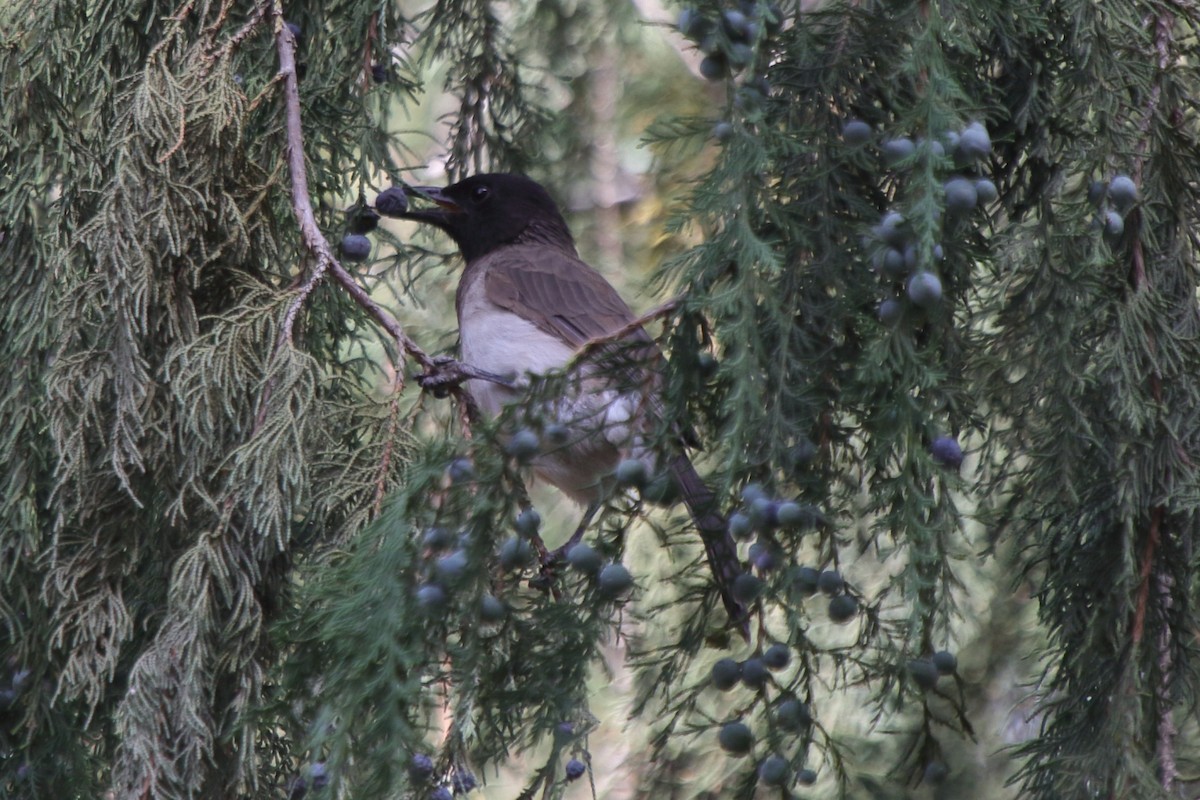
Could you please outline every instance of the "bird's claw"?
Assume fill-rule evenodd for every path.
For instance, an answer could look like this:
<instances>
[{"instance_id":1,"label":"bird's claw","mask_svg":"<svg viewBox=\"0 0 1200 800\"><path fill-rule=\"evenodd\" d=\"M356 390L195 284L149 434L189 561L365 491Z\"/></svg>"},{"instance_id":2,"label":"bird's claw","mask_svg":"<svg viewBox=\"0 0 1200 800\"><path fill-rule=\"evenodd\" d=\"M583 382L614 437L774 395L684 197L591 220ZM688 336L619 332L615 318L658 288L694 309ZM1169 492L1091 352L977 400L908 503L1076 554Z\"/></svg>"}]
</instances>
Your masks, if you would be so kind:
<instances>
[{"instance_id":1,"label":"bird's claw","mask_svg":"<svg viewBox=\"0 0 1200 800\"><path fill-rule=\"evenodd\" d=\"M416 381L423 389L432 393L437 398L446 398L452 389L469 379L483 380L507 387L514 387L514 381L508 377L485 371L459 361L453 357L444 355L432 358L429 370L416 377Z\"/></svg>"},{"instance_id":2,"label":"bird's claw","mask_svg":"<svg viewBox=\"0 0 1200 800\"><path fill-rule=\"evenodd\" d=\"M447 397L452 389L458 386L469 377L463 369L464 365L451 356L442 355L433 358L429 369L416 377L417 384L424 390L429 392L439 399Z\"/></svg>"}]
</instances>

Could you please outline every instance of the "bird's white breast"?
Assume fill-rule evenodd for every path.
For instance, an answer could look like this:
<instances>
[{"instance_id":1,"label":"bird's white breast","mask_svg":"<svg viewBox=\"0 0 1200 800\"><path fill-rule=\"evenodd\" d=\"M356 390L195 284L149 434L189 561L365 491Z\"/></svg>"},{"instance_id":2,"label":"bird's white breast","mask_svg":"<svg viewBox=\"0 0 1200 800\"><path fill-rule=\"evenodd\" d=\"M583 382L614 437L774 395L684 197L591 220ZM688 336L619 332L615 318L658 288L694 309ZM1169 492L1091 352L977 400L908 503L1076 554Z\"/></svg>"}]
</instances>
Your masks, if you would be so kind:
<instances>
[{"instance_id":1,"label":"bird's white breast","mask_svg":"<svg viewBox=\"0 0 1200 800\"><path fill-rule=\"evenodd\" d=\"M570 346L515 314L491 303L485 295L484 280L475 280L465 290L460 302L459 312L462 361L501 375L510 374L518 379L529 373L539 374L565 366L575 352ZM496 384L476 380L470 382L469 390L484 411L491 414L497 413L503 404L516 398L513 393Z\"/></svg>"}]
</instances>

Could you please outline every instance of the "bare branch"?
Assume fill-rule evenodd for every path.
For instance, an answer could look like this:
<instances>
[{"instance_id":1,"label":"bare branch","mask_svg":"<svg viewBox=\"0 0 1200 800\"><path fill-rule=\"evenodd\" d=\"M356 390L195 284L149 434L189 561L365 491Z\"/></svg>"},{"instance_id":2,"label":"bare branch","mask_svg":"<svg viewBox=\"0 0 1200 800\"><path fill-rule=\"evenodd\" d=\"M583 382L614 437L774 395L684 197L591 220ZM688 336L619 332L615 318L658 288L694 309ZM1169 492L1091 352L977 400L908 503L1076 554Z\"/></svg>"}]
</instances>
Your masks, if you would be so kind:
<instances>
[{"instance_id":1,"label":"bare branch","mask_svg":"<svg viewBox=\"0 0 1200 800\"><path fill-rule=\"evenodd\" d=\"M620 328L608 334L590 339L581 346L574 357L574 361L577 362L604 346L620 340L641 328L648 323L665 316L677 309L684 299L684 295L677 295L626 324Z\"/></svg>"},{"instance_id":2,"label":"bare branch","mask_svg":"<svg viewBox=\"0 0 1200 800\"><path fill-rule=\"evenodd\" d=\"M410 356L428 370L434 367L432 359L406 334L398 321L375 301L337 260L328 241L319 229L309 195L304 154L299 92L295 60L295 39L288 27L277 18L276 41L280 64L279 75L283 77L288 166L291 178L292 205L305 245L316 257L316 263L298 290L297 295L288 310L280 336L280 344L291 343L295 318L311 293L328 272L359 306L393 337L404 354Z\"/></svg>"}]
</instances>

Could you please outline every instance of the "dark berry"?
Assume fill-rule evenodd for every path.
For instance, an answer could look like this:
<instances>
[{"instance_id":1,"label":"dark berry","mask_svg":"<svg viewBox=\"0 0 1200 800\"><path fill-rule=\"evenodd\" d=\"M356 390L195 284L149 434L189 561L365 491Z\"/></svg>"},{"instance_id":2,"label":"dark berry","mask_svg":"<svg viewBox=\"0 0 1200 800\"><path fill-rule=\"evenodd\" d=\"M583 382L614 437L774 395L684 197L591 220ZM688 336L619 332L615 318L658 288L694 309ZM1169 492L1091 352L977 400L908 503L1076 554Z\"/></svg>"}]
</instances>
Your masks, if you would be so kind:
<instances>
[{"instance_id":1,"label":"dark berry","mask_svg":"<svg viewBox=\"0 0 1200 800\"><path fill-rule=\"evenodd\" d=\"M733 125L728 122L723 121L715 124L712 129L712 134L713 138L720 142L725 142L732 138L735 132Z\"/></svg>"},{"instance_id":2,"label":"dark berry","mask_svg":"<svg viewBox=\"0 0 1200 800\"><path fill-rule=\"evenodd\" d=\"M544 438L554 445L562 445L568 443L570 436L570 431L566 426L559 423L553 423L546 426L544 430Z\"/></svg>"},{"instance_id":3,"label":"dark berry","mask_svg":"<svg viewBox=\"0 0 1200 800\"><path fill-rule=\"evenodd\" d=\"M812 594L818 591L819 583L819 571L814 568L806 566L800 566L791 571L792 585L794 590L802 594Z\"/></svg>"},{"instance_id":4,"label":"dark berry","mask_svg":"<svg viewBox=\"0 0 1200 800\"><path fill-rule=\"evenodd\" d=\"M907 668L914 682L922 690L932 689L936 684L941 674L930 659L912 659L907 663Z\"/></svg>"},{"instance_id":5,"label":"dark berry","mask_svg":"<svg viewBox=\"0 0 1200 800\"><path fill-rule=\"evenodd\" d=\"M748 65L754 59L754 50L750 45L739 42L733 44L728 51L727 58L732 68L739 70Z\"/></svg>"},{"instance_id":6,"label":"dark berry","mask_svg":"<svg viewBox=\"0 0 1200 800\"><path fill-rule=\"evenodd\" d=\"M447 468L447 475L452 483L457 484L469 482L475 478L475 473L474 466L470 459L464 458L458 458L453 460Z\"/></svg>"},{"instance_id":7,"label":"dark berry","mask_svg":"<svg viewBox=\"0 0 1200 800\"><path fill-rule=\"evenodd\" d=\"M686 37L695 41L699 41L714 31L715 25L711 19L707 18L699 11L693 8L687 8L680 13L677 25L681 33Z\"/></svg>"},{"instance_id":8,"label":"dark berry","mask_svg":"<svg viewBox=\"0 0 1200 800\"><path fill-rule=\"evenodd\" d=\"M881 149L883 160L886 166L896 168L906 163L915 154L915 145L912 140L906 137L900 137L884 142Z\"/></svg>"},{"instance_id":9,"label":"dark berry","mask_svg":"<svg viewBox=\"0 0 1200 800\"><path fill-rule=\"evenodd\" d=\"M483 621L489 623L501 622L507 614L507 609L505 605L501 600L490 594L486 594L481 598L480 607L480 616Z\"/></svg>"},{"instance_id":10,"label":"dark berry","mask_svg":"<svg viewBox=\"0 0 1200 800\"><path fill-rule=\"evenodd\" d=\"M925 271L916 273L909 279L906 290L909 300L919 307L927 309L934 307L939 303L942 297L942 284L937 275L932 272Z\"/></svg>"},{"instance_id":11,"label":"dark berry","mask_svg":"<svg viewBox=\"0 0 1200 800\"><path fill-rule=\"evenodd\" d=\"M857 119L850 119L844 125L842 129L842 137L846 144L856 147L862 146L866 144L871 140L872 132L871 127L864 121Z\"/></svg>"},{"instance_id":12,"label":"dark berry","mask_svg":"<svg viewBox=\"0 0 1200 800\"><path fill-rule=\"evenodd\" d=\"M749 515L752 523L757 530L768 531L774 528L778 524L777 512L778 502L767 497L759 497L750 502Z\"/></svg>"},{"instance_id":13,"label":"dark berry","mask_svg":"<svg viewBox=\"0 0 1200 800\"><path fill-rule=\"evenodd\" d=\"M380 84L386 83L389 79L389 74L390 70L386 64L379 63L372 65L371 70L372 78L375 83Z\"/></svg>"},{"instance_id":14,"label":"dark berry","mask_svg":"<svg viewBox=\"0 0 1200 800\"><path fill-rule=\"evenodd\" d=\"M746 604L754 602L760 594L763 588L763 583L761 579L750 573L742 573L734 579L731 592L735 599Z\"/></svg>"},{"instance_id":15,"label":"dark berry","mask_svg":"<svg viewBox=\"0 0 1200 800\"><path fill-rule=\"evenodd\" d=\"M718 735L718 741L721 748L730 754L741 755L749 753L753 746L754 738L751 729L742 722L731 722L722 726Z\"/></svg>"},{"instance_id":16,"label":"dark berry","mask_svg":"<svg viewBox=\"0 0 1200 800\"><path fill-rule=\"evenodd\" d=\"M365 235L351 233L344 236L340 246L342 254L345 260L355 262L365 261L370 256L371 250L371 242Z\"/></svg>"},{"instance_id":17,"label":"dark berry","mask_svg":"<svg viewBox=\"0 0 1200 800\"><path fill-rule=\"evenodd\" d=\"M423 608L432 611L439 610L444 606L448 599L447 593L439 584L429 583L423 585L417 590L416 597L418 604Z\"/></svg>"},{"instance_id":18,"label":"dark berry","mask_svg":"<svg viewBox=\"0 0 1200 800\"><path fill-rule=\"evenodd\" d=\"M978 195L974 181L961 177L953 177L945 182L943 186L947 211L952 213L963 214L969 212L974 209L978 201Z\"/></svg>"},{"instance_id":19,"label":"dark berry","mask_svg":"<svg viewBox=\"0 0 1200 800\"><path fill-rule=\"evenodd\" d=\"M932 440L930 447L931 456L936 463L952 469L957 469L961 466L964 457L961 447L955 438L950 436L939 436Z\"/></svg>"},{"instance_id":20,"label":"dark berry","mask_svg":"<svg viewBox=\"0 0 1200 800\"><path fill-rule=\"evenodd\" d=\"M1114 177L1108 187L1108 195L1114 206L1124 212L1136 202L1138 193L1136 185L1128 175L1119 175Z\"/></svg>"},{"instance_id":21,"label":"dark berry","mask_svg":"<svg viewBox=\"0 0 1200 800\"><path fill-rule=\"evenodd\" d=\"M905 218L899 212L889 211L882 216L879 225L875 228L875 232L879 239L895 247L903 245L907 237L907 233L905 229Z\"/></svg>"},{"instance_id":22,"label":"dark berry","mask_svg":"<svg viewBox=\"0 0 1200 800\"><path fill-rule=\"evenodd\" d=\"M975 188L979 205L986 205L996 200L999 196L997 187L992 180L985 178L981 178L975 181Z\"/></svg>"},{"instance_id":23,"label":"dark berry","mask_svg":"<svg viewBox=\"0 0 1200 800\"><path fill-rule=\"evenodd\" d=\"M575 725L569 721L564 721L559 723L555 726L553 734L555 743L561 746L571 741L576 735Z\"/></svg>"},{"instance_id":24,"label":"dark berry","mask_svg":"<svg viewBox=\"0 0 1200 800\"><path fill-rule=\"evenodd\" d=\"M633 577L621 563L613 563L606 566L600 571L598 579L598 586L600 594L606 598L613 599L629 591L634 585Z\"/></svg>"},{"instance_id":25,"label":"dark berry","mask_svg":"<svg viewBox=\"0 0 1200 800\"><path fill-rule=\"evenodd\" d=\"M411 779L418 782L427 780L434 773L434 765L432 759L427 755L419 753L413 755L408 766L408 771Z\"/></svg>"},{"instance_id":26,"label":"dark berry","mask_svg":"<svg viewBox=\"0 0 1200 800\"><path fill-rule=\"evenodd\" d=\"M835 570L824 570L818 575L817 585L820 590L830 596L840 594L844 588L844 580L840 573Z\"/></svg>"},{"instance_id":27,"label":"dark berry","mask_svg":"<svg viewBox=\"0 0 1200 800\"><path fill-rule=\"evenodd\" d=\"M311 765L310 772L311 785L312 789L318 791L328 786L329 779L324 762L316 762Z\"/></svg>"},{"instance_id":28,"label":"dark berry","mask_svg":"<svg viewBox=\"0 0 1200 800\"><path fill-rule=\"evenodd\" d=\"M746 15L736 10L727 10L722 13L721 22L725 32L728 37L736 41L746 40L749 29L749 21Z\"/></svg>"},{"instance_id":29,"label":"dark berry","mask_svg":"<svg viewBox=\"0 0 1200 800\"><path fill-rule=\"evenodd\" d=\"M408 198L403 186L393 186L383 191L376 197L375 208L381 215L392 217L399 217L406 213L408 208Z\"/></svg>"},{"instance_id":30,"label":"dark berry","mask_svg":"<svg viewBox=\"0 0 1200 800\"><path fill-rule=\"evenodd\" d=\"M748 515L741 512L735 512L729 516L728 526L730 534L736 539L746 540L752 537L754 533L754 525L751 519Z\"/></svg>"},{"instance_id":31,"label":"dark berry","mask_svg":"<svg viewBox=\"0 0 1200 800\"><path fill-rule=\"evenodd\" d=\"M462 580L467 570L469 561L467 553L460 549L440 558L435 562L434 571L439 580L446 584L455 584Z\"/></svg>"},{"instance_id":32,"label":"dark berry","mask_svg":"<svg viewBox=\"0 0 1200 800\"><path fill-rule=\"evenodd\" d=\"M955 152L956 160L965 163L972 163L984 159L991 151L991 144L989 135L985 127L980 122L972 122L960 133Z\"/></svg>"},{"instance_id":33,"label":"dark berry","mask_svg":"<svg viewBox=\"0 0 1200 800\"><path fill-rule=\"evenodd\" d=\"M889 327L893 327L902 319L904 308L902 303L896 298L887 298L880 302L877 311L877 315L881 323Z\"/></svg>"},{"instance_id":34,"label":"dark berry","mask_svg":"<svg viewBox=\"0 0 1200 800\"><path fill-rule=\"evenodd\" d=\"M422 543L425 548L436 551L445 549L452 545L454 541L454 536L448 529L441 527L430 527L423 532Z\"/></svg>"},{"instance_id":35,"label":"dark berry","mask_svg":"<svg viewBox=\"0 0 1200 800\"><path fill-rule=\"evenodd\" d=\"M781 557L777 550L768 544L760 543L756 543L757 547L752 546L750 556L751 564L761 573L766 573L775 570L780 564Z\"/></svg>"},{"instance_id":36,"label":"dark berry","mask_svg":"<svg viewBox=\"0 0 1200 800\"><path fill-rule=\"evenodd\" d=\"M889 247L883 251L881 263L882 270L888 275L894 277L902 276L907 273L907 269L903 253L895 248Z\"/></svg>"},{"instance_id":37,"label":"dark berry","mask_svg":"<svg viewBox=\"0 0 1200 800\"><path fill-rule=\"evenodd\" d=\"M450 788L443 786L439 786L432 791L429 795L429 800L453 800L453 794Z\"/></svg>"},{"instance_id":38,"label":"dark berry","mask_svg":"<svg viewBox=\"0 0 1200 800\"><path fill-rule=\"evenodd\" d=\"M568 761L565 767L565 776L568 781L574 781L582 777L586 772L587 767L582 761L573 758Z\"/></svg>"},{"instance_id":39,"label":"dark berry","mask_svg":"<svg viewBox=\"0 0 1200 800\"><path fill-rule=\"evenodd\" d=\"M505 541L499 549L498 560L501 567L506 570L516 570L526 565L531 561L533 554L532 547L529 542L521 538L513 537Z\"/></svg>"},{"instance_id":40,"label":"dark berry","mask_svg":"<svg viewBox=\"0 0 1200 800\"><path fill-rule=\"evenodd\" d=\"M568 564L574 569L588 575L593 575L600 571L603 565L603 557L588 544L580 542L571 547L566 554Z\"/></svg>"},{"instance_id":41,"label":"dark berry","mask_svg":"<svg viewBox=\"0 0 1200 800\"><path fill-rule=\"evenodd\" d=\"M478 786L477 781L473 773L465 769L459 769L454 772L452 779L453 794L467 794Z\"/></svg>"},{"instance_id":42,"label":"dark berry","mask_svg":"<svg viewBox=\"0 0 1200 800\"><path fill-rule=\"evenodd\" d=\"M722 691L727 691L733 688L741 679L742 667L740 663L731 658L723 658L714 663L710 675L711 682L716 688Z\"/></svg>"},{"instance_id":43,"label":"dark berry","mask_svg":"<svg viewBox=\"0 0 1200 800\"><path fill-rule=\"evenodd\" d=\"M817 777L817 773L813 770L806 768L799 770L796 774L796 782L802 785L809 786L815 784Z\"/></svg>"},{"instance_id":44,"label":"dark berry","mask_svg":"<svg viewBox=\"0 0 1200 800\"><path fill-rule=\"evenodd\" d=\"M540 446L540 441L538 435L530 429L521 429L514 434L505 447L506 453L520 462L526 462L536 455Z\"/></svg>"},{"instance_id":45,"label":"dark berry","mask_svg":"<svg viewBox=\"0 0 1200 800\"><path fill-rule=\"evenodd\" d=\"M720 80L727 77L730 73L728 61L721 54L711 54L704 57L700 63L699 68L700 74L706 79L712 81Z\"/></svg>"},{"instance_id":46,"label":"dark berry","mask_svg":"<svg viewBox=\"0 0 1200 800\"><path fill-rule=\"evenodd\" d=\"M841 624L848 622L855 617L858 611L858 601L851 595L839 595L830 599L828 608L828 612L831 620L836 623Z\"/></svg>"},{"instance_id":47,"label":"dark berry","mask_svg":"<svg viewBox=\"0 0 1200 800\"><path fill-rule=\"evenodd\" d=\"M789 698L780 702L775 710L775 718L777 723L786 730L795 732L804 730L812 723L813 719L809 707L804 703L794 698Z\"/></svg>"},{"instance_id":48,"label":"dark berry","mask_svg":"<svg viewBox=\"0 0 1200 800\"><path fill-rule=\"evenodd\" d=\"M749 483L741 490L741 498L743 503L748 506L752 504L757 499L766 497L766 493L761 484L755 483Z\"/></svg>"},{"instance_id":49,"label":"dark berry","mask_svg":"<svg viewBox=\"0 0 1200 800\"><path fill-rule=\"evenodd\" d=\"M765 663L761 658L754 657L744 660L741 666L741 678L744 684L749 687L754 689L758 689L765 685L769 679L769 672Z\"/></svg>"},{"instance_id":50,"label":"dark berry","mask_svg":"<svg viewBox=\"0 0 1200 800\"><path fill-rule=\"evenodd\" d=\"M289 21L285 21L285 26L291 33L294 39L299 40L302 35L302 29L298 24Z\"/></svg>"},{"instance_id":51,"label":"dark berry","mask_svg":"<svg viewBox=\"0 0 1200 800\"><path fill-rule=\"evenodd\" d=\"M370 208L360 207L351 211L348 217L347 227L350 233L361 234L369 233L377 228L380 215L374 210Z\"/></svg>"},{"instance_id":52,"label":"dark berry","mask_svg":"<svg viewBox=\"0 0 1200 800\"><path fill-rule=\"evenodd\" d=\"M1109 210L1104 215L1103 219L1104 233L1111 237L1118 237L1123 233L1124 227L1124 221L1120 213L1115 210Z\"/></svg>"},{"instance_id":53,"label":"dark berry","mask_svg":"<svg viewBox=\"0 0 1200 800\"><path fill-rule=\"evenodd\" d=\"M791 775L790 765L786 759L777 755L772 755L763 760L758 769L759 780L766 786L785 786L788 782Z\"/></svg>"},{"instance_id":54,"label":"dark berry","mask_svg":"<svg viewBox=\"0 0 1200 800\"><path fill-rule=\"evenodd\" d=\"M540 515L534 508L530 507L521 511L517 516L514 524L518 533L526 537L531 537L537 533L540 527L541 521Z\"/></svg>"},{"instance_id":55,"label":"dark berry","mask_svg":"<svg viewBox=\"0 0 1200 800\"><path fill-rule=\"evenodd\" d=\"M948 651L938 651L932 656L931 661L937 669L942 675L949 675L955 673L957 669L957 659L955 655Z\"/></svg>"},{"instance_id":56,"label":"dark berry","mask_svg":"<svg viewBox=\"0 0 1200 800\"><path fill-rule=\"evenodd\" d=\"M764 653L762 657L763 663L770 669L776 671L786 668L790 662L791 653L789 648L786 644L780 643L774 643Z\"/></svg>"},{"instance_id":57,"label":"dark berry","mask_svg":"<svg viewBox=\"0 0 1200 800\"><path fill-rule=\"evenodd\" d=\"M922 152L926 158L930 159L936 164L940 163L945 156L945 149L942 143L934 138L930 140L919 140L916 145L918 150Z\"/></svg>"}]
</instances>

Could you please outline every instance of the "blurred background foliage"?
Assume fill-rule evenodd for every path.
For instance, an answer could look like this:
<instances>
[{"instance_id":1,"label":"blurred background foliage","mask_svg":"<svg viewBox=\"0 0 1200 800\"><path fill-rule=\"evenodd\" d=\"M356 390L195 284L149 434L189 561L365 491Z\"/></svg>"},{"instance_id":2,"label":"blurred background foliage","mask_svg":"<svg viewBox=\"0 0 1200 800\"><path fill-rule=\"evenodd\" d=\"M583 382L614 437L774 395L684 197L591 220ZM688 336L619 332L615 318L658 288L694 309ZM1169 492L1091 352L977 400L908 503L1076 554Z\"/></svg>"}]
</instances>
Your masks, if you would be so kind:
<instances>
[{"instance_id":1,"label":"blurred background foliage","mask_svg":"<svg viewBox=\"0 0 1200 800\"><path fill-rule=\"evenodd\" d=\"M435 797L439 786L490 797L1190 798L1196 790L1194 538L1200 501L1200 323L1197 319L1196 11L1185 3L995 2L636 2L56 0L0 6L0 257L12 268L0 298L8 379L0 404L5 484L0 504L0 796L27 798ZM541 524L521 516L525 470L501 443L522 417L464 425L460 406L419 393L413 362L331 278L303 293L318 257L296 229L277 39L284 21L294 24L307 179L318 225L335 250L356 217L389 185L441 185L482 170L522 171L546 185L565 210L581 251L640 312L676 296L680 303L652 327L667 354L668 417L687 420L704 446L695 458L730 512L744 513L756 529L741 554L764 588L749 644L726 632L683 509L655 507L637 490L617 494L587 536L605 560L622 560L638 587L619 603L585 575L563 569L550 593L523 548L564 542L580 511L544 486L528 489ZM453 351L458 264L440 235L385 218L353 275L428 353ZM757 658L778 641L791 657L761 688L712 686L715 662ZM848 624L831 620L829 598L799 586L797 566L837 570L857 604ZM758 739L751 757L730 756L717 744L719 726L744 719ZM796 501L808 516L793 527L755 519L755 499ZM758 769L773 754L816 779L768 787ZM939 650L955 653L958 669L923 687L920 667ZM945 436L967 451L961 469L931 447ZM913 295L913 273L937 275L937 298ZM809 723L784 719L786 701L803 700ZM565 780L568 758L587 764L585 778ZM960 141L983 130L988 146L974 153ZM505 604L499 619L480 617L489 598Z\"/></svg>"}]
</instances>

